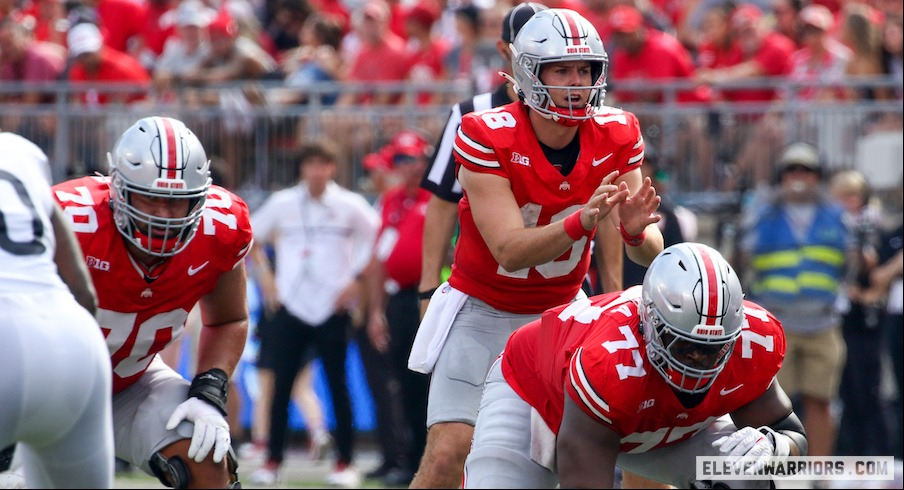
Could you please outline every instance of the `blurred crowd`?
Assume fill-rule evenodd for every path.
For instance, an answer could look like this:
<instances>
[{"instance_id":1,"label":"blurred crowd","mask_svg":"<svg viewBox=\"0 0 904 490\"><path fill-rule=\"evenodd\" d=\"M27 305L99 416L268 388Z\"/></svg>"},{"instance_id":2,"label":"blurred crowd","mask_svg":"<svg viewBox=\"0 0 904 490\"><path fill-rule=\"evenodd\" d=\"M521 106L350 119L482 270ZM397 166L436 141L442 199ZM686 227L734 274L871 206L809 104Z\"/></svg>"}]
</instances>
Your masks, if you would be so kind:
<instances>
[{"instance_id":1,"label":"blurred crowd","mask_svg":"<svg viewBox=\"0 0 904 490\"><path fill-rule=\"evenodd\" d=\"M251 115L253 107L306 105L314 102L347 112L363 106L384 108L412 102L423 107L447 107L462 97L456 87L471 93L487 92L505 81L498 73L503 67L495 45L500 36L500 20L511 5L508 1L370 0L2 0L0 8L0 101L5 106L3 125L49 147L54 141L56 118L45 112L34 116L14 109L20 104L50 104L56 95L41 83L68 80L69 103L89 108L110 104L156 105L178 103L183 111L211 106L230 116L220 119L215 154L225 157L228 180L248 179L253 162L248 134L257 121ZM593 23L602 36L609 58L607 105L627 108L641 115L645 135L653 139L667 125L655 111L637 111L640 106L668 101L697 108L683 121L677 138L661 150L694 164L695 176L704 190L748 189L769 180L770 162L785 143L789 125L804 125L821 138L845 131L828 121L788 121L782 105L838 101L893 102L900 105L902 94L902 3L898 0L698 0L563 0L543 2L549 6L575 9ZM351 117L325 118L325 129L344 146L366 146L369 153L388 141L391 132L378 139ZM838 134L836 140L901 129L900 112L872 111L852 134ZM704 108L743 102L755 109L729 117ZM69 169L70 174L88 173L98 169L93 157L103 160L102 152L88 148L82 168ZM663 80L669 88L660 90L650 80ZM104 147L106 143L86 141L78 145ZM431 135L441 128L423 127ZM776 79L789 83L776 89ZM291 121L293 128L307 121Z\"/></svg>"}]
</instances>

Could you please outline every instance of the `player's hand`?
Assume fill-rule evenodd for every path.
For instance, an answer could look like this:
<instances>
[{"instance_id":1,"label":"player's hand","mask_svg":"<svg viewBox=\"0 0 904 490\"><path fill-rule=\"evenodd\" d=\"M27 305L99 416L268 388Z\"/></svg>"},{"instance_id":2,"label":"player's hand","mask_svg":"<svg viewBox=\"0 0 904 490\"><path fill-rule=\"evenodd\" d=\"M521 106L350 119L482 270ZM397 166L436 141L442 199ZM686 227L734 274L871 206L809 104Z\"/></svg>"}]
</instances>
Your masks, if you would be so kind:
<instances>
[{"instance_id":1,"label":"player's hand","mask_svg":"<svg viewBox=\"0 0 904 490\"><path fill-rule=\"evenodd\" d=\"M661 216L656 213L661 203L661 197L657 193L650 178L646 177L637 192L626 198L617 211L619 219L626 232L630 235L640 235L646 228L650 224L656 223L661 220Z\"/></svg>"},{"instance_id":2,"label":"player's hand","mask_svg":"<svg viewBox=\"0 0 904 490\"><path fill-rule=\"evenodd\" d=\"M618 171L612 171L604 177L599 185L581 211L581 223L585 230L591 230L595 228L599 222L607 216L617 204L622 203L628 197L629 191L625 183L615 184L611 183L618 177Z\"/></svg>"},{"instance_id":3,"label":"player's hand","mask_svg":"<svg viewBox=\"0 0 904 490\"><path fill-rule=\"evenodd\" d=\"M744 468L746 473L753 473L765 465L767 458L774 456L787 457L790 453L790 445L786 436L777 433L769 427L763 426L758 429L747 427L742 428L727 436L723 436L712 443L713 447L719 448L722 455L737 458L733 463L735 468Z\"/></svg>"},{"instance_id":4,"label":"player's hand","mask_svg":"<svg viewBox=\"0 0 904 490\"><path fill-rule=\"evenodd\" d=\"M205 458L213 447L213 462L220 463L230 448L231 440L229 426L222 414L213 406L198 398L192 397L179 405L174 411L166 425L167 430L174 430L182 420L186 420L193 423L194 430L187 456L200 464Z\"/></svg>"}]
</instances>

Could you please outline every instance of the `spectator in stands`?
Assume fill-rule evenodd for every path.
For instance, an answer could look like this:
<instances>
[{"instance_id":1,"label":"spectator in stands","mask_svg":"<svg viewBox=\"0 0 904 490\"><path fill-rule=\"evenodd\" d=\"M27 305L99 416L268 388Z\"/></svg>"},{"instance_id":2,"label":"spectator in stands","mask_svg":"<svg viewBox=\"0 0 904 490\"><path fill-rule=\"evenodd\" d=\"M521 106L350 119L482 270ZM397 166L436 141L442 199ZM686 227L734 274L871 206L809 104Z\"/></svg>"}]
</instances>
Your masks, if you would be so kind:
<instances>
[{"instance_id":1,"label":"spectator in stands","mask_svg":"<svg viewBox=\"0 0 904 490\"><path fill-rule=\"evenodd\" d=\"M409 65L404 40L389 29L390 10L384 0L368 0L352 16L354 35L358 45L349 60L349 68L345 77L345 81L375 85L381 82L401 82L407 78ZM397 103L401 98L399 92L393 93L386 90L349 90L339 97L336 105L343 106L362 104L383 105Z\"/></svg>"},{"instance_id":2,"label":"spectator in stands","mask_svg":"<svg viewBox=\"0 0 904 490\"><path fill-rule=\"evenodd\" d=\"M716 86L723 82L755 81L763 77L782 77L788 72L789 66L788 60L796 48L792 40L773 30L766 23L762 11L751 2L735 7L730 18L733 45L738 52L733 62L728 66L698 69L696 73L697 80ZM723 183L723 190L744 189L755 185L768 186L772 174L771 145L763 143L777 141L779 137L774 120L761 121L761 113L756 112L738 116L735 122L738 127L741 143L733 155L727 156L734 163ZM752 88L726 89L720 91L721 97L726 101L760 103L774 101L778 96L773 88Z\"/></svg>"},{"instance_id":3,"label":"spectator in stands","mask_svg":"<svg viewBox=\"0 0 904 490\"><path fill-rule=\"evenodd\" d=\"M789 61L788 78L797 85L789 92L781 94L785 100L806 100L819 101L842 100L848 94L838 85L832 84L845 81L847 77L846 69L851 58L851 50L833 37L834 21L831 11L823 5L815 4L803 8L797 18L800 24L801 48L793 53Z\"/></svg>"},{"instance_id":4,"label":"spectator in stands","mask_svg":"<svg viewBox=\"0 0 904 490\"><path fill-rule=\"evenodd\" d=\"M368 277L369 291L369 314L367 322L367 334L374 349L388 356L390 371L383 374L397 380L401 389L399 400L404 408L403 426L393 429L403 435L401 461L384 461L385 469L383 480L388 486L409 485L426 444L426 411L429 382L427 376L407 369L407 360L419 325L420 313L417 291L421 270L421 253L425 211L431 194L419 185L432 151L426 136L416 130L406 128L391 140L389 153L394 171L399 175L399 183L380 195L379 205L382 221Z\"/></svg>"},{"instance_id":5,"label":"spectator in stands","mask_svg":"<svg viewBox=\"0 0 904 490\"><path fill-rule=\"evenodd\" d=\"M278 481L278 470L284 458L289 402L293 385L299 370L301 358L309 346L314 346L323 363L330 390L336 425L334 437L338 454L334 470L326 479L332 485L353 488L360 484L360 476L352 464L355 439L350 398L346 381L346 357L352 325L351 312L360 307L363 273L370 259L379 222L378 215L363 197L338 185L334 180L340 159L339 147L333 142L322 140L302 144L296 158L300 172L298 184L272 194L252 215L255 242L251 255L266 304L280 305L273 317L275 338L273 362L275 381L271 412L267 463L249 476L254 484L273 485ZM262 249L269 244L274 247L276 260L275 277L270 272L270 261Z\"/></svg>"},{"instance_id":6,"label":"spectator in stands","mask_svg":"<svg viewBox=\"0 0 904 490\"><path fill-rule=\"evenodd\" d=\"M163 52L156 61L153 76L158 98L165 101L175 100L179 95L171 90L180 85L184 74L197 69L210 54L210 49L206 29L216 13L200 0L183 0L176 9L174 13L176 25L176 35L167 39Z\"/></svg>"},{"instance_id":7,"label":"spectator in stands","mask_svg":"<svg viewBox=\"0 0 904 490\"><path fill-rule=\"evenodd\" d=\"M27 26L34 25L30 28L34 40L53 43L65 48L66 44L66 33L69 27L65 2L57 0L38 0L31 2L22 2L24 9L21 13L20 23Z\"/></svg>"},{"instance_id":8,"label":"spectator in stands","mask_svg":"<svg viewBox=\"0 0 904 490\"><path fill-rule=\"evenodd\" d=\"M845 344L840 331L841 319L836 300L857 261L856 241L845 217L843 208L826 195L822 185L822 160L816 148L806 143L795 142L784 149L777 163L776 184L769 201L754 208L744 220L740 262L749 285L746 289L751 300L768 309L782 322L786 333L787 347L784 363L778 374L779 383L791 397L798 395L808 436L810 456L828 456L833 454L837 425L830 411L830 405L838 397L838 387L845 361Z\"/></svg>"},{"instance_id":9,"label":"spectator in stands","mask_svg":"<svg viewBox=\"0 0 904 490\"><path fill-rule=\"evenodd\" d=\"M800 32L798 20L798 16L800 12L807 3L806 0L773 0L771 11L774 21L774 30L792 40L798 48L801 47Z\"/></svg>"},{"instance_id":10,"label":"spectator in stands","mask_svg":"<svg viewBox=\"0 0 904 490\"><path fill-rule=\"evenodd\" d=\"M886 14L883 30L883 61L884 73L890 76L897 82L895 86L894 97L900 102L904 95L904 50L902 46L904 42L904 26L902 26L902 13L896 14ZM900 117L889 117L879 129L901 131L902 122Z\"/></svg>"},{"instance_id":11,"label":"spectator in stands","mask_svg":"<svg viewBox=\"0 0 904 490\"><path fill-rule=\"evenodd\" d=\"M194 68L183 73L180 78L184 83L199 86L199 103L219 106L228 115L219 121L219 135L212 137L215 152L224 156L228 165L224 172L232 182L243 182L248 174L253 172L254 161L251 157L250 149L253 136L253 118L249 117L252 104L260 104L258 93L251 84L237 84L233 82L261 80L276 71L277 63L256 41L246 36L240 36L237 23L230 14L221 10L207 27L210 46L207 57ZM215 85L232 82L231 86L224 88Z\"/></svg>"},{"instance_id":12,"label":"spectator in stands","mask_svg":"<svg viewBox=\"0 0 904 490\"><path fill-rule=\"evenodd\" d=\"M851 49L851 58L846 66L845 73L847 77L857 77L872 78L884 75L883 61L881 24L873 20L873 12L879 12L864 4L851 3L844 6L842 24L840 29L839 40ZM882 87L868 88L853 88L847 97L851 99L872 100L893 98L893 90L888 87Z\"/></svg>"},{"instance_id":13,"label":"spectator in stands","mask_svg":"<svg viewBox=\"0 0 904 490\"><path fill-rule=\"evenodd\" d=\"M146 101L151 80L150 75L137 59L128 54L104 45L102 35L98 27L90 22L83 22L70 27L67 36L71 66L67 77L74 89L72 103L93 107L109 104L135 104ZM75 146L74 155L69 172L78 175L89 175L95 172L105 172L107 166L105 154L110 145L104 123L106 117L90 115L80 119L84 129L84 136L72 142Z\"/></svg>"},{"instance_id":14,"label":"spectator in stands","mask_svg":"<svg viewBox=\"0 0 904 490\"><path fill-rule=\"evenodd\" d=\"M611 38L611 33L609 24L607 20L609 12L615 3L611 0L584 0L584 11L583 16L596 27L605 46L609 46Z\"/></svg>"},{"instance_id":15,"label":"spectator in stands","mask_svg":"<svg viewBox=\"0 0 904 490\"><path fill-rule=\"evenodd\" d=\"M281 61L282 56L300 46L303 26L309 16L316 12L306 0L280 0L275 3L274 12L271 19L265 25L264 29L269 37L273 41L275 49L278 54L277 59Z\"/></svg>"},{"instance_id":16,"label":"spectator in stands","mask_svg":"<svg viewBox=\"0 0 904 490\"><path fill-rule=\"evenodd\" d=\"M310 95L307 89L313 84L340 81L343 74L344 66L340 50L342 36L341 27L334 18L315 13L306 18L299 34L300 46L286 53L281 63L281 68L285 76L285 87L290 90L281 91L280 103L303 104L308 102ZM326 105L334 104L339 94L321 90L315 93L321 95L320 102Z\"/></svg>"},{"instance_id":17,"label":"spectator in stands","mask_svg":"<svg viewBox=\"0 0 904 490\"><path fill-rule=\"evenodd\" d=\"M218 10L219 14L227 16L231 18L235 21L237 36L246 38L262 49L274 60L278 58L280 54L273 40L267 31L265 30L257 11L256 3L252 3L251 0L224 0Z\"/></svg>"},{"instance_id":18,"label":"spectator in stands","mask_svg":"<svg viewBox=\"0 0 904 490\"><path fill-rule=\"evenodd\" d=\"M12 105L23 104L50 104L54 99L53 93L37 87L40 83L57 81L61 75L66 64L66 50L57 44L34 40L27 28L12 18L8 17L0 19L0 82L18 82L23 84L21 93L0 93L0 103ZM33 118L23 118L4 111L4 115L0 119L0 126L11 132L18 133L36 144L50 155L57 121L54 116L37 116Z\"/></svg>"},{"instance_id":19,"label":"spectator in stands","mask_svg":"<svg viewBox=\"0 0 904 490\"><path fill-rule=\"evenodd\" d=\"M734 8L730 20L732 41L739 51L739 55L733 65L706 69L698 69L696 73L697 79L705 83L716 84L723 82L754 79L760 77L785 75L788 70L788 60L795 49L793 41L773 30L766 23L762 10L752 3L747 3ZM726 100L739 102L748 101L752 102L774 100L776 95L773 89L737 89L723 91Z\"/></svg>"},{"instance_id":20,"label":"spectator in stands","mask_svg":"<svg viewBox=\"0 0 904 490\"><path fill-rule=\"evenodd\" d=\"M447 79L444 69L443 61L450 48L446 40L435 34L432 29L438 14L433 8L429 0L422 0L408 9L405 22L407 37L407 47L410 58L410 65L408 73L408 81L430 87L431 83ZM418 94L418 104L433 104L443 102L446 98L446 94L435 92L423 92Z\"/></svg>"},{"instance_id":21,"label":"spectator in stands","mask_svg":"<svg viewBox=\"0 0 904 490\"><path fill-rule=\"evenodd\" d=\"M167 40L175 35L177 28L177 23L172 21L182 0L146 0L146 22L130 48L130 52L136 56L149 71L153 73L157 60L162 53Z\"/></svg>"},{"instance_id":22,"label":"spectator in stands","mask_svg":"<svg viewBox=\"0 0 904 490\"><path fill-rule=\"evenodd\" d=\"M138 58L140 45L140 39L147 24L148 14L148 4L144 2L138 2L131 0L76 0L77 3L86 8L95 10L97 17L97 24L103 35L103 44L120 52L128 53L134 57Z\"/></svg>"},{"instance_id":23,"label":"spectator in stands","mask_svg":"<svg viewBox=\"0 0 904 490\"><path fill-rule=\"evenodd\" d=\"M636 103L660 103L669 95L655 88L655 82L639 89L626 88L620 84L627 82L648 82L665 79L692 80L695 67L689 52L673 35L647 27L641 11L629 5L619 5L610 10L608 18L609 28L612 33L612 43L607 46L610 63L610 89L607 95L607 103L615 106ZM690 177L700 181L705 189L714 188L714 180L712 147L706 139L705 129L706 119L687 115L683 122L683 129L677 136L677 155L698 162L699 175ZM709 99L708 90L703 86L698 90L684 90L672 95L676 96L678 102L703 102ZM647 134L666 130L661 119L655 115L641 119L641 126Z\"/></svg>"},{"instance_id":24,"label":"spectator in stands","mask_svg":"<svg viewBox=\"0 0 904 490\"><path fill-rule=\"evenodd\" d=\"M99 28L94 24L83 22L70 28L67 39L72 66L67 78L74 83L94 84L94 87L81 94L80 99L86 105L133 102L146 99L147 86L150 81L150 75L135 57L105 45ZM120 90L103 91L97 86L107 82L129 82L136 86Z\"/></svg>"},{"instance_id":25,"label":"spectator in stands","mask_svg":"<svg viewBox=\"0 0 904 490\"><path fill-rule=\"evenodd\" d=\"M881 395L882 367L882 347L883 337L881 327L883 313L881 307L865 297L870 285L870 274L878 264L878 249L883 216L881 207L873 195L865 177L857 170L846 170L834 174L829 183L829 193L845 208L856 238L858 252L857 273L841 298L845 300L841 309L843 314L842 333L848 351L840 386L840 396L842 411L838 433L837 454L847 456L888 454L886 411Z\"/></svg>"},{"instance_id":26,"label":"spectator in stands","mask_svg":"<svg viewBox=\"0 0 904 490\"><path fill-rule=\"evenodd\" d=\"M481 12L478 6L471 3L466 3L454 9L455 28L457 33L457 43L451 47L444 60L444 70L448 79L453 80L466 80L473 84L475 74L471 67L479 39L481 18Z\"/></svg>"},{"instance_id":27,"label":"spectator in stands","mask_svg":"<svg viewBox=\"0 0 904 490\"><path fill-rule=\"evenodd\" d=\"M230 81L263 79L277 68L277 63L263 48L253 40L239 35L237 22L229 15L221 12L208 24L207 29L210 41L210 49L207 57L193 70L188 71L181 77L185 82L197 84L213 84Z\"/></svg>"}]
</instances>

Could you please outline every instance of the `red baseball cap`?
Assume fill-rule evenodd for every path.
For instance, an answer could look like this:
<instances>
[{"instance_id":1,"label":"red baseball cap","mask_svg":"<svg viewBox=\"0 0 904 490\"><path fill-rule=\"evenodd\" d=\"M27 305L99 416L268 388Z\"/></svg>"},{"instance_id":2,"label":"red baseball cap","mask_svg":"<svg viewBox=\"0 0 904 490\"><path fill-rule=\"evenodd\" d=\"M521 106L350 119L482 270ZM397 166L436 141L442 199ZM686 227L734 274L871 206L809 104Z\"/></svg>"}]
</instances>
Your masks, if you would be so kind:
<instances>
[{"instance_id":1,"label":"red baseball cap","mask_svg":"<svg viewBox=\"0 0 904 490\"><path fill-rule=\"evenodd\" d=\"M421 3L419 3L412 6L406 13L406 20L411 20L419 23L427 27L431 27L436 21L438 17L437 13L430 7Z\"/></svg>"},{"instance_id":2,"label":"red baseball cap","mask_svg":"<svg viewBox=\"0 0 904 490\"><path fill-rule=\"evenodd\" d=\"M607 20L610 28L613 32L630 33L636 32L644 23L643 16L639 10L629 5L620 5L613 8L609 14Z\"/></svg>"},{"instance_id":3,"label":"red baseball cap","mask_svg":"<svg viewBox=\"0 0 904 490\"><path fill-rule=\"evenodd\" d=\"M405 129L396 134L388 145L391 149L392 156L400 155L411 156L421 158L428 157L431 149L429 143L423 134L415 130Z\"/></svg>"},{"instance_id":4,"label":"red baseball cap","mask_svg":"<svg viewBox=\"0 0 904 490\"><path fill-rule=\"evenodd\" d=\"M362 165L365 171L369 172L380 169L383 170L387 170L391 169L391 163L387 157L385 147L379 151L365 155L362 161Z\"/></svg>"}]
</instances>

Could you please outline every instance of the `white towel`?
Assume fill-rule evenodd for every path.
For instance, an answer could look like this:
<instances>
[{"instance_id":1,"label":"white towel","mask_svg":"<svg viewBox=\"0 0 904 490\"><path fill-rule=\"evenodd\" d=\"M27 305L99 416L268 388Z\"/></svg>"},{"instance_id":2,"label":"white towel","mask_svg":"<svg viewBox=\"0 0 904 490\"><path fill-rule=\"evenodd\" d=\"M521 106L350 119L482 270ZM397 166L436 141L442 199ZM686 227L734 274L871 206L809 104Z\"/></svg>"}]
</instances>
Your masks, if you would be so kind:
<instances>
[{"instance_id":1,"label":"white towel","mask_svg":"<svg viewBox=\"0 0 904 490\"><path fill-rule=\"evenodd\" d=\"M531 435L530 456L533 461L547 469L554 472L556 471L556 436L536 409L532 407L531 412L530 427Z\"/></svg>"},{"instance_id":2,"label":"white towel","mask_svg":"<svg viewBox=\"0 0 904 490\"><path fill-rule=\"evenodd\" d=\"M448 283L444 282L432 295L429 305L421 322L414 340L408 361L408 368L413 371L428 374L432 372L449 332L454 319L468 297L468 295L451 287Z\"/></svg>"}]
</instances>

